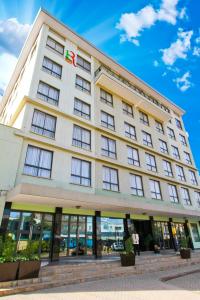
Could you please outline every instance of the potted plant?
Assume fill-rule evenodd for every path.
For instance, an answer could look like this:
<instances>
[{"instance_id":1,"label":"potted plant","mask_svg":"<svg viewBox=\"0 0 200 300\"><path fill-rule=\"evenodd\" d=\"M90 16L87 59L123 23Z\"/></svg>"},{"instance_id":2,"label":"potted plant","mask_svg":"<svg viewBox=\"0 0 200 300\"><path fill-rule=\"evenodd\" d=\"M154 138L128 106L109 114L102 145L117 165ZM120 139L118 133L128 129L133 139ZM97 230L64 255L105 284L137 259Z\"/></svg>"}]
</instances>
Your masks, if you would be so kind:
<instances>
[{"instance_id":1,"label":"potted plant","mask_svg":"<svg viewBox=\"0 0 200 300\"><path fill-rule=\"evenodd\" d=\"M189 241L189 237L182 237L180 243L180 255L182 259L187 259L191 258L191 250L192 249L188 248Z\"/></svg>"},{"instance_id":2,"label":"potted plant","mask_svg":"<svg viewBox=\"0 0 200 300\"><path fill-rule=\"evenodd\" d=\"M135 264L135 258L134 249L132 241L132 239L130 236L127 240L126 238L125 245L125 253L121 253L120 255L121 261L121 265L124 266L134 266Z\"/></svg>"},{"instance_id":3,"label":"potted plant","mask_svg":"<svg viewBox=\"0 0 200 300\"><path fill-rule=\"evenodd\" d=\"M17 274L19 263L16 259L14 254L16 245L15 241L12 240L12 236L8 234L3 238L4 237L0 237L0 282L11 281L16 280L17 278Z\"/></svg>"},{"instance_id":4,"label":"potted plant","mask_svg":"<svg viewBox=\"0 0 200 300\"><path fill-rule=\"evenodd\" d=\"M39 274L41 262L38 255L35 254L34 243L35 242L29 241L26 249L23 251L22 252L18 258L19 262L19 267L18 278L19 280L24 279L37 278Z\"/></svg>"}]
</instances>

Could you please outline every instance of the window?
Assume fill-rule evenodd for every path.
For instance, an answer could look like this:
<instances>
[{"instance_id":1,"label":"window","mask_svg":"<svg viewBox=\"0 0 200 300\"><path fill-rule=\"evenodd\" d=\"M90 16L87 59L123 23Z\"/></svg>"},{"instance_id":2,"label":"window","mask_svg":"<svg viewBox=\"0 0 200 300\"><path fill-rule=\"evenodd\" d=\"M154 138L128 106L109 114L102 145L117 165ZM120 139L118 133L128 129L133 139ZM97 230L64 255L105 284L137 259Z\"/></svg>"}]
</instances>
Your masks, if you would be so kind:
<instances>
[{"instance_id":1,"label":"window","mask_svg":"<svg viewBox=\"0 0 200 300\"><path fill-rule=\"evenodd\" d=\"M189 170L190 180L193 185L198 185L196 177L195 172L191 170Z\"/></svg>"},{"instance_id":2,"label":"window","mask_svg":"<svg viewBox=\"0 0 200 300\"><path fill-rule=\"evenodd\" d=\"M146 159L147 170L148 169L150 171L156 172L157 170L155 156L152 155L148 153L145 153Z\"/></svg>"},{"instance_id":3,"label":"window","mask_svg":"<svg viewBox=\"0 0 200 300\"><path fill-rule=\"evenodd\" d=\"M180 134L179 133L179 138L181 143L183 146L187 146L187 144L185 136L184 136Z\"/></svg>"},{"instance_id":4,"label":"window","mask_svg":"<svg viewBox=\"0 0 200 300\"><path fill-rule=\"evenodd\" d=\"M77 58L76 62L77 66L78 66L84 70L90 73L91 71L91 63L86 60L80 56L78 55L77 54Z\"/></svg>"},{"instance_id":5,"label":"window","mask_svg":"<svg viewBox=\"0 0 200 300\"><path fill-rule=\"evenodd\" d=\"M90 105L81 100L77 98L75 98L74 101L74 114L82 117L86 119L90 119L90 113L91 115L90 109Z\"/></svg>"},{"instance_id":6,"label":"window","mask_svg":"<svg viewBox=\"0 0 200 300\"><path fill-rule=\"evenodd\" d=\"M103 136L101 138L102 142L102 146L101 149L102 155L107 156L111 158L116 158L116 141L107 137Z\"/></svg>"},{"instance_id":7,"label":"window","mask_svg":"<svg viewBox=\"0 0 200 300\"><path fill-rule=\"evenodd\" d=\"M140 166L139 155L138 150L129 146L127 146L128 156L128 163L135 166Z\"/></svg>"},{"instance_id":8,"label":"window","mask_svg":"<svg viewBox=\"0 0 200 300\"><path fill-rule=\"evenodd\" d=\"M191 206L192 205L189 193L189 190L187 188L183 188L182 186L181 191L181 193L184 204L187 205Z\"/></svg>"},{"instance_id":9,"label":"window","mask_svg":"<svg viewBox=\"0 0 200 300\"><path fill-rule=\"evenodd\" d=\"M113 106L113 96L109 93L102 89L100 89L100 97L101 101L111 106Z\"/></svg>"},{"instance_id":10,"label":"window","mask_svg":"<svg viewBox=\"0 0 200 300\"><path fill-rule=\"evenodd\" d=\"M50 37L48 36L46 45L50 48L52 49L58 53L62 55L64 54L64 46L59 43Z\"/></svg>"},{"instance_id":11,"label":"window","mask_svg":"<svg viewBox=\"0 0 200 300\"><path fill-rule=\"evenodd\" d=\"M143 186L142 181L142 177L138 175L130 174L130 182L131 194L138 196L144 196Z\"/></svg>"},{"instance_id":12,"label":"window","mask_svg":"<svg viewBox=\"0 0 200 300\"><path fill-rule=\"evenodd\" d=\"M76 88L80 89L80 90L85 92L89 94L91 93L91 86L90 82L86 80L78 75L76 75L76 80L75 84Z\"/></svg>"},{"instance_id":13,"label":"window","mask_svg":"<svg viewBox=\"0 0 200 300\"><path fill-rule=\"evenodd\" d=\"M133 110L132 106L127 103L123 101L122 100L123 113L131 117L133 117Z\"/></svg>"},{"instance_id":14,"label":"window","mask_svg":"<svg viewBox=\"0 0 200 300\"><path fill-rule=\"evenodd\" d=\"M167 143L164 141L159 139L160 147L160 152L166 154L168 154L168 150Z\"/></svg>"},{"instance_id":15,"label":"window","mask_svg":"<svg viewBox=\"0 0 200 300\"><path fill-rule=\"evenodd\" d=\"M71 181L72 183L81 185L86 186L91 186L91 163L87 161L72 157L71 174Z\"/></svg>"},{"instance_id":16,"label":"window","mask_svg":"<svg viewBox=\"0 0 200 300\"><path fill-rule=\"evenodd\" d=\"M59 93L61 92L57 89L45 83L40 81L39 84L37 93L39 98L54 105L58 105L59 97Z\"/></svg>"},{"instance_id":17,"label":"window","mask_svg":"<svg viewBox=\"0 0 200 300\"><path fill-rule=\"evenodd\" d=\"M150 134L144 131L142 131L143 135L143 144L150 147L153 147L151 136Z\"/></svg>"},{"instance_id":18,"label":"window","mask_svg":"<svg viewBox=\"0 0 200 300\"><path fill-rule=\"evenodd\" d=\"M45 150L34 146L28 145L25 162L24 169L24 173L28 175L37 176L39 177L50 178L51 176L52 163L53 153L52 151Z\"/></svg>"},{"instance_id":19,"label":"window","mask_svg":"<svg viewBox=\"0 0 200 300\"><path fill-rule=\"evenodd\" d=\"M164 131L162 123L161 123L156 120L155 123L156 121L156 130L160 133L164 134Z\"/></svg>"},{"instance_id":20,"label":"window","mask_svg":"<svg viewBox=\"0 0 200 300\"><path fill-rule=\"evenodd\" d=\"M176 169L178 178L180 181L186 181L184 172L183 167L182 167L178 165L176 165Z\"/></svg>"},{"instance_id":21,"label":"window","mask_svg":"<svg viewBox=\"0 0 200 300\"><path fill-rule=\"evenodd\" d=\"M126 122L124 122L125 132L125 136L131 139L136 140L136 134L135 127Z\"/></svg>"},{"instance_id":22,"label":"window","mask_svg":"<svg viewBox=\"0 0 200 300\"><path fill-rule=\"evenodd\" d=\"M175 118L175 122L177 127L178 128L182 130L182 125L180 120L176 119Z\"/></svg>"},{"instance_id":23,"label":"window","mask_svg":"<svg viewBox=\"0 0 200 300\"><path fill-rule=\"evenodd\" d=\"M88 130L84 128L80 127L76 125L74 125L73 132L73 136L72 145L78 147L88 150L92 149L91 148L91 132Z\"/></svg>"},{"instance_id":24,"label":"window","mask_svg":"<svg viewBox=\"0 0 200 300\"><path fill-rule=\"evenodd\" d=\"M140 111L139 113L140 115L140 119L141 123L145 124L145 125L149 126L149 120L147 114L145 114L145 113Z\"/></svg>"},{"instance_id":25,"label":"window","mask_svg":"<svg viewBox=\"0 0 200 300\"><path fill-rule=\"evenodd\" d=\"M175 134L173 129L169 127L167 127L168 135L171 139L175 140L176 138L175 139Z\"/></svg>"},{"instance_id":26,"label":"window","mask_svg":"<svg viewBox=\"0 0 200 300\"><path fill-rule=\"evenodd\" d=\"M199 243L200 241L200 237L198 227L196 223L190 223L192 233L193 239L194 237L194 242L197 243Z\"/></svg>"},{"instance_id":27,"label":"window","mask_svg":"<svg viewBox=\"0 0 200 300\"><path fill-rule=\"evenodd\" d=\"M172 167L170 162L165 160L163 160L163 168L166 176L171 177L173 177Z\"/></svg>"},{"instance_id":28,"label":"window","mask_svg":"<svg viewBox=\"0 0 200 300\"><path fill-rule=\"evenodd\" d=\"M175 159L180 159L180 156L178 148L172 145L172 154Z\"/></svg>"},{"instance_id":29,"label":"window","mask_svg":"<svg viewBox=\"0 0 200 300\"><path fill-rule=\"evenodd\" d=\"M151 180L149 180L151 195L152 199L156 199L161 200L162 198L160 187L160 185L159 181Z\"/></svg>"},{"instance_id":30,"label":"window","mask_svg":"<svg viewBox=\"0 0 200 300\"><path fill-rule=\"evenodd\" d=\"M111 115L103 111L101 111L101 125L108 128L108 129L115 130L114 117Z\"/></svg>"},{"instance_id":31,"label":"window","mask_svg":"<svg viewBox=\"0 0 200 300\"><path fill-rule=\"evenodd\" d=\"M198 207L200 208L200 192L195 191L194 193L196 202Z\"/></svg>"},{"instance_id":32,"label":"window","mask_svg":"<svg viewBox=\"0 0 200 300\"><path fill-rule=\"evenodd\" d=\"M186 152L184 152L185 159L186 163L191 165L192 163L190 154Z\"/></svg>"},{"instance_id":33,"label":"window","mask_svg":"<svg viewBox=\"0 0 200 300\"><path fill-rule=\"evenodd\" d=\"M103 189L114 191L119 191L118 176L118 170L108 167L103 166Z\"/></svg>"},{"instance_id":34,"label":"window","mask_svg":"<svg viewBox=\"0 0 200 300\"><path fill-rule=\"evenodd\" d=\"M175 185L168 184L169 195L170 197L171 202L176 203L180 202L179 201L178 196L177 189Z\"/></svg>"},{"instance_id":35,"label":"window","mask_svg":"<svg viewBox=\"0 0 200 300\"><path fill-rule=\"evenodd\" d=\"M55 137L56 121L56 117L50 115L43 112L39 111L35 109L33 115L32 123L31 127L32 131L38 134L43 135L48 137L53 138Z\"/></svg>"},{"instance_id":36,"label":"window","mask_svg":"<svg viewBox=\"0 0 200 300\"><path fill-rule=\"evenodd\" d=\"M61 80L62 72L62 66L58 64L50 59L46 57L44 57L43 62L43 66L42 64L43 70L52 75L55 77L60 78Z\"/></svg>"}]
</instances>

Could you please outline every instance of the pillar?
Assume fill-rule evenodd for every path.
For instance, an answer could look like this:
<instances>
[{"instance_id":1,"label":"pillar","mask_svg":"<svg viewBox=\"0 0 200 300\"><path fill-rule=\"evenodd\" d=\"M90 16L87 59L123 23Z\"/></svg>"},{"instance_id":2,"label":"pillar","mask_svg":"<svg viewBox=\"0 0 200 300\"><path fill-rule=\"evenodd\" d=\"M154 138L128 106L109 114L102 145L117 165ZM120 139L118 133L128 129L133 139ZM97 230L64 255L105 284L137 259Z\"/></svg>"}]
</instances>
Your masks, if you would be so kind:
<instances>
[{"instance_id":1,"label":"pillar","mask_svg":"<svg viewBox=\"0 0 200 300\"><path fill-rule=\"evenodd\" d=\"M188 240L188 247L194 250L193 242L192 241L192 237L191 237L188 225L188 220L185 220L184 227L186 237Z\"/></svg>"},{"instance_id":2,"label":"pillar","mask_svg":"<svg viewBox=\"0 0 200 300\"><path fill-rule=\"evenodd\" d=\"M101 212L99 211L95 211L95 216L93 218L93 254L94 254L96 259L102 257L102 248L101 231Z\"/></svg>"},{"instance_id":3,"label":"pillar","mask_svg":"<svg viewBox=\"0 0 200 300\"><path fill-rule=\"evenodd\" d=\"M51 261L57 261L59 260L60 244L61 225L62 217L62 208L60 207L56 207L55 210L54 218L53 223L53 229L52 244L50 257Z\"/></svg>"},{"instance_id":4,"label":"pillar","mask_svg":"<svg viewBox=\"0 0 200 300\"><path fill-rule=\"evenodd\" d=\"M12 203L13 202L6 202L5 205L4 209L3 216L0 229L0 233L1 235L5 235L7 230L10 214Z\"/></svg>"}]
</instances>

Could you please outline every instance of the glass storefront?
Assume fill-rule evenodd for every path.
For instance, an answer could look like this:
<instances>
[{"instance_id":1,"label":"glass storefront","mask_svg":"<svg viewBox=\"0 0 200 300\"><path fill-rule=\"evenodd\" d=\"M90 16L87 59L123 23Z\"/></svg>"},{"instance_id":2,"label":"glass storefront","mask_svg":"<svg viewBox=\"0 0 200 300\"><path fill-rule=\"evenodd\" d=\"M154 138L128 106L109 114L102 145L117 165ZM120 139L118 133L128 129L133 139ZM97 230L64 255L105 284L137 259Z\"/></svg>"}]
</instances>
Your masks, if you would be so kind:
<instances>
[{"instance_id":1,"label":"glass storefront","mask_svg":"<svg viewBox=\"0 0 200 300\"><path fill-rule=\"evenodd\" d=\"M199 243L200 241L200 237L197 224L196 223L192 223L190 224L193 237L195 243Z\"/></svg>"},{"instance_id":2,"label":"glass storefront","mask_svg":"<svg viewBox=\"0 0 200 300\"><path fill-rule=\"evenodd\" d=\"M155 242L156 243L160 246L161 249L169 249L170 247L170 235L169 231L168 222L166 222L154 221L152 231L153 229L153 234Z\"/></svg>"},{"instance_id":3,"label":"glass storefront","mask_svg":"<svg viewBox=\"0 0 200 300\"><path fill-rule=\"evenodd\" d=\"M124 228L123 219L107 218L101 217L101 230L102 250L102 255L107 255L118 251L122 251L124 248L123 242L124 232Z\"/></svg>"},{"instance_id":4,"label":"glass storefront","mask_svg":"<svg viewBox=\"0 0 200 300\"><path fill-rule=\"evenodd\" d=\"M180 247L181 240L182 238L186 238L185 230L184 228L184 224L182 223L173 223L171 224L172 228L172 234L174 242L175 249L179 249Z\"/></svg>"},{"instance_id":5,"label":"glass storefront","mask_svg":"<svg viewBox=\"0 0 200 300\"><path fill-rule=\"evenodd\" d=\"M34 249L35 254L37 254L41 257L49 257L50 250L51 246L52 234L52 229L53 215L44 213L27 212L11 211L8 223L7 233L12 235L12 239L16 241L16 253L26 249L29 241L32 241L32 246Z\"/></svg>"},{"instance_id":6,"label":"glass storefront","mask_svg":"<svg viewBox=\"0 0 200 300\"><path fill-rule=\"evenodd\" d=\"M61 231L60 256L67 256L88 255L92 255L93 253L93 218L90 216L65 215L64 215L62 216Z\"/></svg>"}]
</instances>

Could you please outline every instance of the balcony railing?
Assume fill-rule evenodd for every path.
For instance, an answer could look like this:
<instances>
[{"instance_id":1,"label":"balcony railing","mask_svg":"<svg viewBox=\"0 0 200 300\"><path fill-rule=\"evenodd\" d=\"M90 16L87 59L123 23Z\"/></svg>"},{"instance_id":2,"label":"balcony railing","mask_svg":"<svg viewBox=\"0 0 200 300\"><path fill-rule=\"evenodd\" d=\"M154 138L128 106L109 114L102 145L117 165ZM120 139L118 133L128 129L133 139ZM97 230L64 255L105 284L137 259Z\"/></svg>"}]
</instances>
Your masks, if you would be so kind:
<instances>
[{"instance_id":1,"label":"balcony railing","mask_svg":"<svg viewBox=\"0 0 200 300\"><path fill-rule=\"evenodd\" d=\"M169 108L164 105L157 100L151 96L150 96L147 94L141 89L131 83L127 80L125 79L121 76L117 74L107 67L102 65L95 71L95 78L98 76L101 71L104 71L121 82L127 86L135 92L140 94L142 96L146 98L149 102L153 103L166 112L170 114L170 112Z\"/></svg>"}]
</instances>

